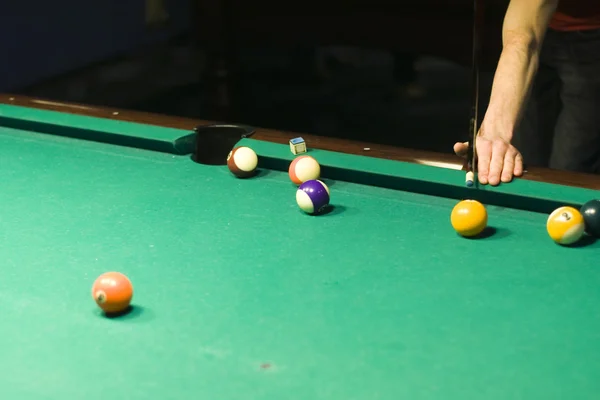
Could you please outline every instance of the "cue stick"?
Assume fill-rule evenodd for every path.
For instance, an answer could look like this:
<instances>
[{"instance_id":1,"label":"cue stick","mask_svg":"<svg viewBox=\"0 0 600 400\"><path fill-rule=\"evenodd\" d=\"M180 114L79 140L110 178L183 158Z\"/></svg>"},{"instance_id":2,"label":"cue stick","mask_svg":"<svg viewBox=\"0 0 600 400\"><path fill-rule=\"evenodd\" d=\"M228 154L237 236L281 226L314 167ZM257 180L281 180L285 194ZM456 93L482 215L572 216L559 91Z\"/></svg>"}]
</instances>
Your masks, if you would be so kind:
<instances>
[{"instance_id":1,"label":"cue stick","mask_svg":"<svg viewBox=\"0 0 600 400\"><path fill-rule=\"evenodd\" d=\"M482 7L483 0L474 0L473 7L473 26L472 49L472 102L468 149L467 160L467 165L466 182L467 186L473 186L476 181L475 176L477 163L476 146L476 139L478 132L478 127L479 91L479 64L481 41L481 33L484 19L483 6Z\"/></svg>"}]
</instances>

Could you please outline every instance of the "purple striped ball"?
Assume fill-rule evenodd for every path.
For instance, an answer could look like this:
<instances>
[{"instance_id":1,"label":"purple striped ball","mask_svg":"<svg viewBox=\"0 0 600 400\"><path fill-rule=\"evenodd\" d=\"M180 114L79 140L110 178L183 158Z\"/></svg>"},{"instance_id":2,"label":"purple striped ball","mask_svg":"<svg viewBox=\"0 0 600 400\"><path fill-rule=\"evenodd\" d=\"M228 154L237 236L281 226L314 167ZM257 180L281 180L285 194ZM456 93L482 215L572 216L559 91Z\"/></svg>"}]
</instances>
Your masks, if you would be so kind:
<instances>
[{"instance_id":1,"label":"purple striped ball","mask_svg":"<svg viewBox=\"0 0 600 400\"><path fill-rule=\"evenodd\" d=\"M328 206L330 201L330 195L329 188L321 180L308 180L300 185L296 193L296 200L299 207L305 212L309 214L317 214L324 210L324 208Z\"/></svg>"}]
</instances>

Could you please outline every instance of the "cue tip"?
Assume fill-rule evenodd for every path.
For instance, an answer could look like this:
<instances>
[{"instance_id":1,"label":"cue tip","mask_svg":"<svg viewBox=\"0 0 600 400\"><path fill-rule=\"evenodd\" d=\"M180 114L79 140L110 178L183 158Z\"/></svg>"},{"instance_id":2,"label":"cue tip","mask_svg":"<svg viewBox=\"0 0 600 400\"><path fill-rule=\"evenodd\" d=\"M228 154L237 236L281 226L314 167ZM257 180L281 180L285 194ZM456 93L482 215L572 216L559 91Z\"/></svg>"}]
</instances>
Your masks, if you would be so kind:
<instances>
[{"instance_id":1,"label":"cue tip","mask_svg":"<svg viewBox=\"0 0 600 400\"><path fill-rule=\"evenodd\" d=\"M474 184L474 172L472 171L468 171L466 174L466 186L468 187L472 187Z\"/></svg>"}]
</instances>

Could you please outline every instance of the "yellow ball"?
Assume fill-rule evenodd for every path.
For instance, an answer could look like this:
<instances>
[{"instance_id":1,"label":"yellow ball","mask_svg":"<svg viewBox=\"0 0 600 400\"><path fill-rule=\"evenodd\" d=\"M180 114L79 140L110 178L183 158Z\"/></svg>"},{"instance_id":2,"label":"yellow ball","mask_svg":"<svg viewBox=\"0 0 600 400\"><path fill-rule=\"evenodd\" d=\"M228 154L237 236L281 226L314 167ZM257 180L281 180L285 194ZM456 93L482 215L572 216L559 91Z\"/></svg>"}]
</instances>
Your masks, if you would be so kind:
<instances>
[{"instance_id":1,"label":"yellow ball","mask_svg":"<svg viewBox=\"0 0 600 400\"><path fill-rule=\"evenodd\" d=\"M463 200L454 207L451 214L451 223L456 232L462 236L467 237L471 237L479 235L487 226L488 217L487 212L483 204L475 200Z\"/></svg>"},{"instance_id":2,"label":"yellow ball","mask_svg":"<svg viewBox=\"0 0 600 400\"><path fill-rule=\"evenodd\" d=\"M569 245L574 243L581 239L584 233L585 228L585 224L583 216L578 210L572 207L564 206L553 211L548 218L547 223L547 231L550 237L557 243L563 245Z\"/></svg>"}]
</instances>

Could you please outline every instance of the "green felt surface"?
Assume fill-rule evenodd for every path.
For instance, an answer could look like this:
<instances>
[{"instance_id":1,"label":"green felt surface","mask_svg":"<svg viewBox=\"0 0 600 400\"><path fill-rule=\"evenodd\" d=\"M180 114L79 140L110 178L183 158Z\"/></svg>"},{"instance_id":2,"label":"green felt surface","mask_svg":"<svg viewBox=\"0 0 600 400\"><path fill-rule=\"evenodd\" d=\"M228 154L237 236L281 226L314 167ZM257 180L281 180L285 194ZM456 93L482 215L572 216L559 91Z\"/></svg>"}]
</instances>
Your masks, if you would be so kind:
<instances>
[{"instance_id":1,"label":"green felt surface","mask_svg":"<svg viewBox=\"0 0 600 400\"><path fill-rule=\"evenodd\" d=\"M595 399L600 389L600 242L573 248L556 246L545 233L546 214L489 205L489 222L497 231L486 239L468 240L455 235L448 220L456 199L329 179L334 212L316 218L301 213L295 203L295 189L284 172L266 168L254 179L237 180L222 166L201 166L182 156L0 127L0 305L0 398L13 399L344 399ZM134 312L120 319L102 318L91 298L92 280L109 269L126 273L135 284ZM394 173L387 162L325 152L318 155L334 174L354 167L370 169L367 179L421 175L424 182L457 177L458 173L427 168L410 171L405 163ZM244 141L257 149L266 167L290 158L287 147ZM586 191L560 189L565 201L580 202ZM533 186L531 196L556 189L553 185ZM497 192L514 190L508 184ZM461 184L445 182L451 189Z\"/></svg>"},{"instance_id":2,"label":"green felt surface","mask_svg":"<svg viewBox=\"0 0 600 400\"><path fill-rule=\"evenodd\" d=\"M179 129L108 119L113 115L107 114L105 119L55 111L36 109L5 104L0 104L0 126L16 129L56 134L56 135L91 140L178 154L187 150L185 133L190 133ZM190 131L195 127L190 126Z\"/></svg>"}]
</instances>

